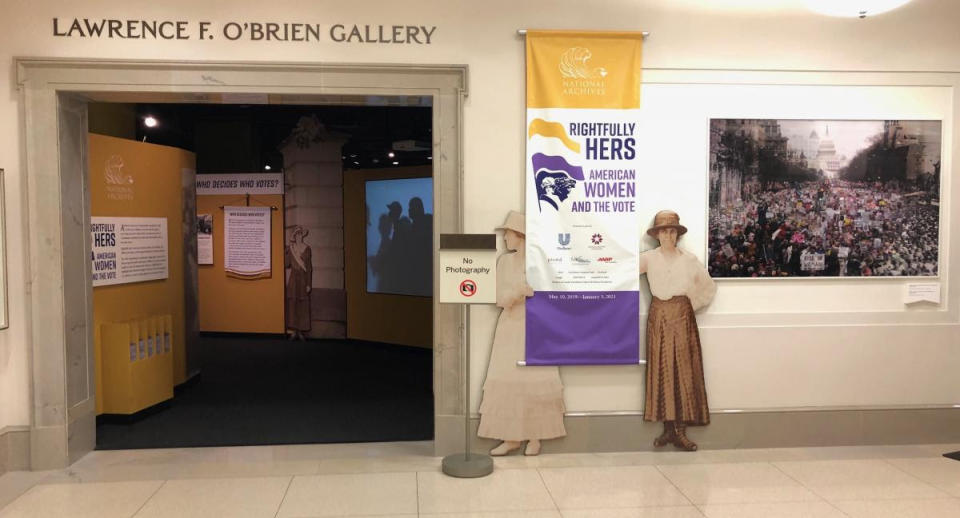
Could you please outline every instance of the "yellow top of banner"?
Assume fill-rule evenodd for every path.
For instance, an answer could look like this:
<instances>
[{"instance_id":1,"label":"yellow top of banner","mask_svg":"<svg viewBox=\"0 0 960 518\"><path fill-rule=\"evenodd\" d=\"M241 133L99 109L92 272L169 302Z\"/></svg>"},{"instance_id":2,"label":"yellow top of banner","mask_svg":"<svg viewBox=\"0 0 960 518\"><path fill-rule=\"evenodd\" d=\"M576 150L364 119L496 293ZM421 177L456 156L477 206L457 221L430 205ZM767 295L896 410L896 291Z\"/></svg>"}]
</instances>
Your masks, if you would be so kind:
<instances>
[{"instance_id":1,"label":"yellow top of banner","mask_svg":"<svg viewBox=\"0 0 960 518\"><path fill-rule=\"evenodd\" d=\"M642 32L605 32L528 30L526 37L526 54L527 108L609 108L618 109L639 108L642 65Z\"/></svg>"}]
</instances>

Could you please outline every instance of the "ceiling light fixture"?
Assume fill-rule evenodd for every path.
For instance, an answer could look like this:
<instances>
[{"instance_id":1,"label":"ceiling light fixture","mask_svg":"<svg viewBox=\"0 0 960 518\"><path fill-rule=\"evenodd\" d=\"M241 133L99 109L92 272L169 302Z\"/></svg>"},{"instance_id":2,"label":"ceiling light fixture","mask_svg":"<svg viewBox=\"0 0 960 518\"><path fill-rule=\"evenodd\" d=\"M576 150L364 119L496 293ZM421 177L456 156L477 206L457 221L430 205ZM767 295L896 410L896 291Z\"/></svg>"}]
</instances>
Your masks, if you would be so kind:
<instances>
[{"instance_id":1,"label":"ceiling light fixture","mask_svg":"<svg viewBox=\"0 0 960 518\"><path fill-rule=\"evenodd\" d=\"M873 16L887 12L907 4L911 0L805 0L808 9L818 13L831 16L846 17L855 17L864 18L868 16Z\"/></svg>"},{"instance_id":2,"label":"ceiling light fixture","mask_svg":"<svg viewBox=\"0 0 960 518\"><path fill-rule=\"evenodd\" d=\"M392 151L391 151L387 153L387 155L389 158L393 158L395 157L395 153Z\"/></svg>"},{"instance_id":3,"label":"ceiling light fixture","mask_svg":"<svg viewBox=\"0 0 960 518\"><path fill-rule=\"evenodd\" d=\"M152 116L149 115L144 117L143 121L144 125L148 128L153 128L157 126L158 126L158 120Z\"/></svg>"},{"instance_id":4,"label":"ceiling light fixture","mask_svg":"<svg viewBox=\"0 0 960 518\"><path fill-rule=\"evenodd\" d=\"M272 169L270 165L268 164L264 166L264 170L269 171Z\"/></svg>"}]
</instances>

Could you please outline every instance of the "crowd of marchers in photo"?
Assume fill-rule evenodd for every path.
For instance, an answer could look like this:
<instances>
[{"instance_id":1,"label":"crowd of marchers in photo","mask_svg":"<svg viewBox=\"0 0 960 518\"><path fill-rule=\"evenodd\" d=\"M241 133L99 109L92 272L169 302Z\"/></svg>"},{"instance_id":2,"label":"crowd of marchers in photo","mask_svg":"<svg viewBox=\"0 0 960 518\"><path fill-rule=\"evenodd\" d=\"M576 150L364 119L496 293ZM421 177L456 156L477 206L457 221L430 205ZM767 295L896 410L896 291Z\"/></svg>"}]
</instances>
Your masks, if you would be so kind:
<instances>
[{"instance_id":1,"label":"crowd of marchers in photo","mask_svg":"<svg viewBox=\"0 0 960 518\"><path fill-rule=\"evenodd\" d=\"M734 206L712 209L710 217L708 267L712 277L871 276L930 276L938 274L939 203L936 194L900 181L854 181L822 179L818 181L788 182L772 182L763 188L747 194ZM808 261L809 256L822 254L818 261Z\"/></svg>"}]
</instances>

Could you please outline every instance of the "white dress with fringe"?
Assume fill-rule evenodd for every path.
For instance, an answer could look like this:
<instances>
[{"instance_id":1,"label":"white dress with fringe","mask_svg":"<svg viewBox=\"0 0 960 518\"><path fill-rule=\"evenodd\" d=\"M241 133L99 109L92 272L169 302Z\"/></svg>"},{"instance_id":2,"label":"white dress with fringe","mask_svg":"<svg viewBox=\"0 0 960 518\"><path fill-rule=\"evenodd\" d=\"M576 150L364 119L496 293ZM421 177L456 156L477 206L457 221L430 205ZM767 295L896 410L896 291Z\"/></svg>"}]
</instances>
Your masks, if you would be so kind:
<instances>
[{"instance_id":1,"label":"white dress with fringe","mask_svg":"<svg viewBox=\"0 0 960 518\"><path fill-rule=\"evenodd\" d=\"M536 439L547 439L565 436L563 392L558 366L517 366L517 362L525 357L525 290L527 286L525 272L525 256L522 252L506 253L498 259L497 276L497 305L503 308L498 319L480 407L481 418L478 433L480 437L517 441Z\"/></svg>"}]
</instances>

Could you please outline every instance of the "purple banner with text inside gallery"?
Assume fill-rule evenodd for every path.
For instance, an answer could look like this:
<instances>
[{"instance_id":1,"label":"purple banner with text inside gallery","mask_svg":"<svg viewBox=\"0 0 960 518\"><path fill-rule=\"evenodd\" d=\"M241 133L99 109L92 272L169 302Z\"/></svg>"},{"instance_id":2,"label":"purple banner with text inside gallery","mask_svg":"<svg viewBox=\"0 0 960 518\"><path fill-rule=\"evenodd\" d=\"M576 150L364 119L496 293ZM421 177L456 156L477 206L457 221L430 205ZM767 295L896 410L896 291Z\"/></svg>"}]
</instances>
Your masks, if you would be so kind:
<instances>
[{"instance_id":1,"label":"purple banner with text inside gallery","mask_svg":"<svg viewBox=\"0 0 960 518\"><path fill-rule=\"evenodd\" d=\"M639 359L639 289L638 256L641 235L637 219L637 160L642 36L638 33L527 31L526 226L527 279L535 293L526 303L526 365L636 364Z\"/></svg>"}]
</instances>

